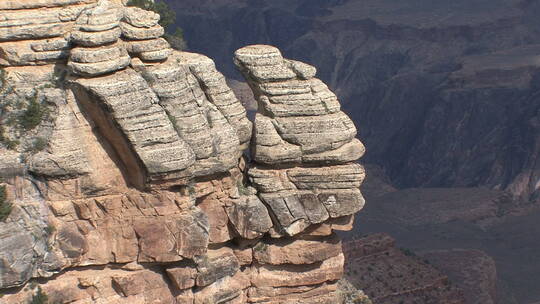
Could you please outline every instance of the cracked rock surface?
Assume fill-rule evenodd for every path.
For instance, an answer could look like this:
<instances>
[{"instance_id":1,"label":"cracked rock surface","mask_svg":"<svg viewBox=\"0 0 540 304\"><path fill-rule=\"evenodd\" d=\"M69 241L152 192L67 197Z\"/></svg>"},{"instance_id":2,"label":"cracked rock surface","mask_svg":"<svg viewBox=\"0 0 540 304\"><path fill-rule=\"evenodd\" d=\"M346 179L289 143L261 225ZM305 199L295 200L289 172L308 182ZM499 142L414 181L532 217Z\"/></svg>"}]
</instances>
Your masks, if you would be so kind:
<instances>
[{"instance_id":1,"label":"cracked rock surface","mask_svg":"<svg viewBox=\"0 0 540 304\"><path fill-rule=\"evenodd\" d=\"M163 34L158 15L115 0L32 0L24 1L3 1L0 5L0 65L6 76L0 92L2 135L0 146L0 186L5 186L6 200L13 208L9 215L0 220L0 293L5 304L29 302L38 285L53 303L277 303L339 303L338 280L342 277L344 260L340 241L334 231L351 229L355 214L365 203L359 188L365 176L364 168L355 161L365 153L350 119L341 110L336 96L317 78L315 66L283 58L279 50L270 46L248 46L237 51L234 59L252 89L259 105L254 124L247 119L246 111L210 57L171 49ZM42 109L40 121L25 130L15 123L5 123L35 103ZM251 159L242 154L250 147Z\"/></svg>"}]
</instances>

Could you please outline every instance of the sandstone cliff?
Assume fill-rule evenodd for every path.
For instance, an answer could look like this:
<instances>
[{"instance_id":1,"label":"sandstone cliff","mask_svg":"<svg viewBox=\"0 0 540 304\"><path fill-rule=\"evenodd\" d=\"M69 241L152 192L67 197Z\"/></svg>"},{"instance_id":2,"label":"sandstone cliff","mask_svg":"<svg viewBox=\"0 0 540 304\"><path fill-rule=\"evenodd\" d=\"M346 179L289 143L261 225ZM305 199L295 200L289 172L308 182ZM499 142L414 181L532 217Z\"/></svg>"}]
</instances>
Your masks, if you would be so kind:
<instances>
[{"instance_id":1,"label":"sandstone cliff","mask_svg":"<svg viewBox=\"0 0 540 304\"><path fill-rule=\"evenodd\" d=\"M3 303L25 303L41 291L54 303L340 303L337 281L342 277L344 259L339 238L333 231L351 229L354 216L365 204L359 189L365 175L363 167L354 162L365 153L353 123L341 110L337 98L316 75L315 67L283 58L278 48L264 45L247 46L235 52L235 62L248 82L259 105L254 124L247 119L245 110L211 59L199 54L174 51L163 37L164 29L158 24L159 15L112 0L33 0L0 2L0 65L3 69L0 117L1 126L0 167L1 186L5 186L11 213L0 221L0 292ZM242 155L250 147L250 158Z\"/></svg>"}]
</instances>

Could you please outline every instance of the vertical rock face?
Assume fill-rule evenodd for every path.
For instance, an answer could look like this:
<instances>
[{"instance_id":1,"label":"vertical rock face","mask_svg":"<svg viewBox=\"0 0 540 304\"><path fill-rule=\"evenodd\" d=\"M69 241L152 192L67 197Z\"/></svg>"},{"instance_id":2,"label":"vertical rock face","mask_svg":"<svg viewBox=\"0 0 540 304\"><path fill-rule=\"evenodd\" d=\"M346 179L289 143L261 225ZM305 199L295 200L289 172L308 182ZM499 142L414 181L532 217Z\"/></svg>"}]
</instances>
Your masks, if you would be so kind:
<instances>
[{"instance_id":1,"label":"vertical rock face","mask_svg":"<svg viewBox=\"0 0 540 304\"><path fill-rule=\"evenodd\" d=\"M365 177L364 169L353 161L361 157L365 150L362 144L356 138L356 128L350 119L341 111L336 96L319 80L314 77L316 72L315 68L306 64L284 59L278 49L263 45L256 45L239 49L235 55L235 62L253 90L260 109L256 116L254 124L254 137L252 141L252 157L257 164L248 171L250 179L259 192L260 199L270 208L279 226L275 228L275 233L283 235L294 236L312 225L322 223L327 220L351 215L363 208L364 200L358 188Z\"/></svg>"},{"instance_id":2,"label":"vertical rock face","mask_svg":"<svg viewBox=\"0 0 540 304\"><path fill-rule=\"evenodd\" d=\"M255 45L239 49L235 54L235 62L249 84L260 107L255 119L251 153L255 163L248 171L249 178L262 202L266 205L274 222L270 235L274 240L267 240L254 247L254 257L257 262L251 294L256 301L275 301L279 303L289 300L299 303L336 303L336 280L342 277L343 259L340 245L332 233L332 229L347 229L347 226L337 227L330 224L334 221L352 221L351 216L362 208L365 202L358 188L366 175L362 166L353 162L363 155L364 147L356 138L356 128L350 119L341 111L337 98L321 81L315 78L316 69L304 63L284 59L278 49L264 45Z\"/></svg>"},{"instance_id":3,"label":"vertical rock face","mask_svg":"<svg viewBox=\"0 0 540 304\"><path fill-rule=\"evenodd\" d=\"M163 36L159 15L112 0L31 0L0 3L0 64L3 76L1 89L0 184L6 187L6 202L13 206L10 214L0 219L0 292L3 303L23 303L33 298L37 281L53 303L338 303L337 282L343 275L343 257L340 240L333 231L350 229L354 216L365 204L359 189L365 175L363 167L355 162L365 151L356 137L356 127L340 109L338 99L315 75L315 67L286 59L272 46L250 46L236 51L235 61L249 83L260 106L253 126L246 116L246 112L211 59L202 55L172 50ZM247 164L242 154L250 145L253 162Z\"/></svg>"}]
</instances>

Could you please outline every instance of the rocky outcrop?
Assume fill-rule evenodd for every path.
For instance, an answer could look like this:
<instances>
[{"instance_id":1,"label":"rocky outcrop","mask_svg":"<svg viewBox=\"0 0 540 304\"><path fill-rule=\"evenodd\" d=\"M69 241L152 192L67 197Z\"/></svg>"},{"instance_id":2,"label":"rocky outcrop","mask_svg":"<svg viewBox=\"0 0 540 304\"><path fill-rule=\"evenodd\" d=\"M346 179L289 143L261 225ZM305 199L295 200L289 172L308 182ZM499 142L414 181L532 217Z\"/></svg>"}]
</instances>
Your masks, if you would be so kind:
<instances>
[{"instance_id":1,"label":"rocky outcrop","mask_svg":"<svg viewBox=\"0 0 540 304\"><path fill-rule=\"evenodd\" d=\"M158 14L135 7L128 7L125 11L124 19L121 25L123 35L127 41L126 47L131 55L140 58L141 60L150 62L155 61L161 61L167 59L170 55L172 51L169 44L165 39L160 37L164 34L164 29L158 23L160 17Z\"/></svg>"},{"instance_id":2,"label":"rocky outcrop","mask_svg":"<svg viewBox=\"0 0 540 304\"><path fill-rule=\"evenodd\" d=\"M356 129L348 117L339 110L339 104L335 95L319 80L314 77L316 71L314 67L305 64L284 59L276 48L259 45L239 49L235 55L235 61L251 87L259 104L259 110L254 121L254 138L252 142L252 156L257 165L249 170L250 179L260 193L260 198L271 210L281 229L275 232L292 236L298 234L311 225L321 223L330 218L337 218L353 214L362 208L364 201L358 189L364 178L363 168L359 164L349 163L363 156L364 146L355 138ZM286 166L282 169L273 169L272 165Z\"/></svg>"},{"instance_id":3,"label":"rocky outcrop","mask_svg":"<svg viewBox=\"0 0 540 304\"><path fill-rule=\"evenodd\" d=\"M264 45L256 45L239 49L235 54L235 62L250 86L259 105L254 124L254 135L251 152L255 165L248 170L249 180L258 192L258 196L268 209L274 224L269 233L274 240L266 240L254 247L254 258L258 265L254 270L252 291L258 301L274 298L277 304L286 299L300 303L314 303L301 291L292 291L300 286L310 286L310 294L318 289L331 291L332 297L322 296L318 301L325 303L335 300L337 286L335 282L342 274L343 256L332 229L349 229L345 226L325 229L330 220L346 221L363 207L364 199L358 189L364 178L363 168L354 162L364 154L364 146L355 138L356 129L347 116L339 110L339 104L335 95L319 80L315 78L316 69L306 64L284 59L278 49ZM298 240L290 240L291 236L298 236ZM281 290L278 297L275 288Z\"/></svg>"},{"instance_id":4,"label":"rocky outcrop","mask_svg":"<svg viewBox=\"0 0 540 304\"><path fill-rule=\"evenodd\" d=\"M278 49L265 46L251 46L238 50L235 54L235 62L250 85L259 104L259 112L256 117L254 125L253 158L257 163L269 165L276 164L322 163L331 164L347 163L358 159L364 154L365 150L362 144L355 138L356 128L350 119L341 111L337 97L319 80L315 78L316 69L306 64L284 59Z\"/></svg>"},{"instance_id":5,"label":"rocky outcrop","mask_svg":"<svg viewBox=\"0 0 540 304\"><path fill-rule=\"evenodd\" d=\"M351 230L354 216L365 204L359 189L365 175L363 167L354 162L364 153L364 147L356 138L356 127L340 109L337 98L315 75L315 68L303 63L284 59L277 48L260 45L246 47L237 51L235 59L250 84L260 106L254 126L246 117L246 111L210 58L202 55L171 50L156 14L112 0L36 0L23 3L10 1L0 4L0 65L2 69L0 124L0 186L6 186L7 200L13 208L10 214L0 219L0 291L3 303L29 302L34 295L44 292L53 303L329 303L341 302L342 295L337 282L343 275L344 257L336 230ZM242 153L251 145L252 161Z\"/></svg>"}]
</instances>

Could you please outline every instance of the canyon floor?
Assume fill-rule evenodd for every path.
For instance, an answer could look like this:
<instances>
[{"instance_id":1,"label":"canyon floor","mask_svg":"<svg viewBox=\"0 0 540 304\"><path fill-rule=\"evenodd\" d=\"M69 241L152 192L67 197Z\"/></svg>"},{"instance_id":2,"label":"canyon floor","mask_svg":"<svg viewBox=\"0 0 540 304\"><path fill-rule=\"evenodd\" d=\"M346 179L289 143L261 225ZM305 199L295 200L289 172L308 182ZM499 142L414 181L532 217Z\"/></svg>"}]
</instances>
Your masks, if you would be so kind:
<instances>
[{"instance_id":1,"label":"canyon floor","mask_svg":"<svg viewBox=\"0 0 540 304\"><path fill-rule=\"evenodd\" d=\"M406 248L421 256L450 277L456 284L470 292L481 284L486 284L485 290L494 289L488 285L496 285L496 292L491 291L492 303L505 303L534 304L540 300L540 263L540 245L538 241L540 234L540 211L532 206L513 205L503 192L482 188L450 188L394 189L384 178L378 169L372 167L368 174L364 187L367 205L356 221L354 231L344 234L346 239L358 238L359 235L382 232L387 233L396 239L398 247ZM477 261L472 264L481 268L479 261L489 260L494 259L496 270L496 282L484 282L493 270L488 266L478 270L471 270L471 266L467 261ZM478 301L478 295L469 295L468 303L491 303ZM474 282L464 279L468 274Z\"/></svg>"}]
</instances>

